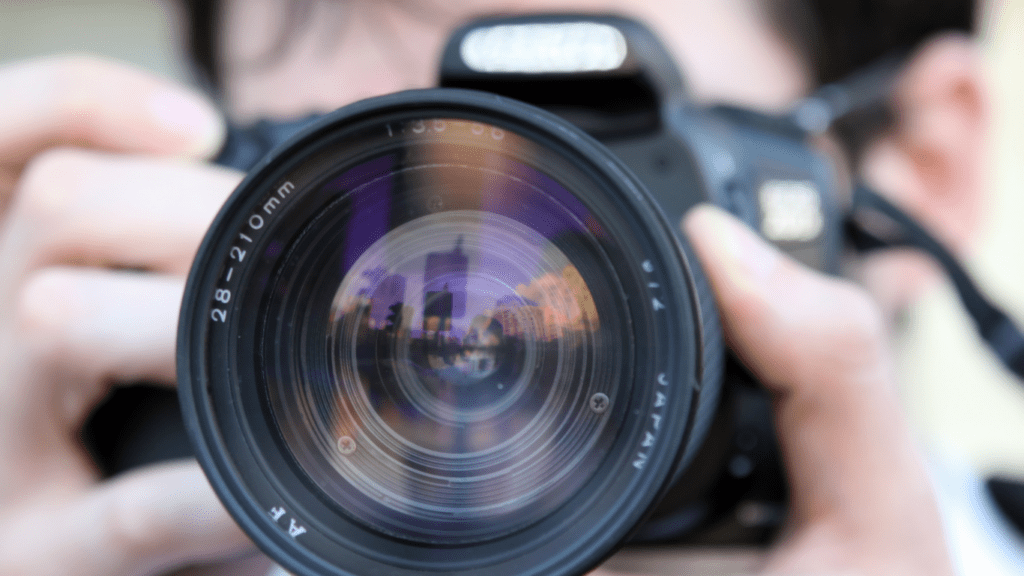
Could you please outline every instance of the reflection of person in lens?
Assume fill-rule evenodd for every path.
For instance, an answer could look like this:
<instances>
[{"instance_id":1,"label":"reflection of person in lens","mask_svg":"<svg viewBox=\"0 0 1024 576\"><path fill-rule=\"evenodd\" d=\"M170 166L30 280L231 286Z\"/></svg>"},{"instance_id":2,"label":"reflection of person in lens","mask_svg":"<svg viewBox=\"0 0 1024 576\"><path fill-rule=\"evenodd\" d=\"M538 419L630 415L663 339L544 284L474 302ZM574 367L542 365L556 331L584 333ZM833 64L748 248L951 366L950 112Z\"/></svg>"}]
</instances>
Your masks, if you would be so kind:
<instances>
[{"instance_id":1,"label":"reflection of person in lens","mask_svg":"<svg viewBox=\"0 0 1024 576\"><path fill-rule=\"evenodd\" d=\"M826 0L675 0L469 0L461 1L172 0L155 4L182 16L191 65L226 108L220 112L200 93L122 64L78 56L31 60L0 68L0 528L0 574L74 574L81 576L169 573L185 566L232 564L236 573L257 574L268 568L224 511L195 463L163 464L113 479L101 480L78 441L77 428L114 384L144 380L174 383L174 332L185 274L208 222L243 175L208 165L224 139L223 113L234 119L287 118L329 110L367 96L433 84L440 47L452 28L472 15L551 10L619 12L648 22L673 51L697 100L733 102L764 110L781 110L820 84L834 81L886 54L907 49L911 55L895 87L893 116L887 124L848 126L857 169L963 254L977 235L984 215L984 155L989 107L972 30L975 8L970 0L840 1ZM774 251L729 216L704 206L687 218L686 229L713 284L730 344L775 396L775 416L792 492L791 521L785 537L766 560L774 574L866 574L945 575L952 571L932 485L899 405L887 327L933 274L918 260L902 255L863 264L867 289L810 271ZM488 325L453 355L477 373L485 369L493 333ZM670 556L668 572L686 572L684 558ZM120 34L104 23L105 39Z\"/></svg>"}]
</instances>

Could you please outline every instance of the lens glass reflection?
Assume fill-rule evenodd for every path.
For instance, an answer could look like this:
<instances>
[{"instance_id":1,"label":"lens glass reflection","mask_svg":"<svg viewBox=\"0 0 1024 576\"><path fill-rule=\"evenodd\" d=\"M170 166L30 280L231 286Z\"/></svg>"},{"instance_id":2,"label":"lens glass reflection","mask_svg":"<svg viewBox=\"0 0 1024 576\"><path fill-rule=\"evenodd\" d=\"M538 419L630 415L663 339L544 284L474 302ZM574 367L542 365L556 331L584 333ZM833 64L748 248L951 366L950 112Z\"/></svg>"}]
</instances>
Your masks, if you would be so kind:
<instances>
[{"instance_id":1,"label":"lens glass reflection","mask_svg":"<svg viewBox=\"0 0 1024 576\"><path fill-rule=\"evenodd\" d=\"M561 506L588 480L605 455L616 425L613 417L625 347L618 335L627 324L615 301L614 271L601 250L597 221L575 193L559 182L558 165L537 144L492 126L441 118L388 128L410 130L383 154L359 163L323 185L336 196L320 209L288 252L272 292L264 343L269 397L285 442L310 479L347 513L385 533L409 540L455 543L487 540L529 525ZM444 129L415 131L418 126Z\"/></svg>"}]
</instances>

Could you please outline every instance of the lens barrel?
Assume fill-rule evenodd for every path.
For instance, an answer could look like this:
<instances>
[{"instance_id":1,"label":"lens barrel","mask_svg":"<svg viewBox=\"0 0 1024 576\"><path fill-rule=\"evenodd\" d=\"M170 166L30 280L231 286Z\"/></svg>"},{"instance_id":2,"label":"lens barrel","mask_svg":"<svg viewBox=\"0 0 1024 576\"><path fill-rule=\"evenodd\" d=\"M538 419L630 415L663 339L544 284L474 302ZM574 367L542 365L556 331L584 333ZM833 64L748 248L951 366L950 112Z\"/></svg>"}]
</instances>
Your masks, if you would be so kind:
<instances>
[{"instance_id":1,"label":"lens barrel","mask_svg":"<svg viewBox=\"0 0 1024 576\"><path fill-rule=\"evenodd\" d=\"M229 199L204 240L188 281L179 325L178 374L183 413L201 465L230 513L266 553L294 574L582 574L606 557L637 527L692 456L719 388L721 344L710 300L681 237L626 168L606 148L559 118L525 104L480 92L438 89L400 93L359 102L322 118L258 164Z\"/></svg>"}]
</instances>

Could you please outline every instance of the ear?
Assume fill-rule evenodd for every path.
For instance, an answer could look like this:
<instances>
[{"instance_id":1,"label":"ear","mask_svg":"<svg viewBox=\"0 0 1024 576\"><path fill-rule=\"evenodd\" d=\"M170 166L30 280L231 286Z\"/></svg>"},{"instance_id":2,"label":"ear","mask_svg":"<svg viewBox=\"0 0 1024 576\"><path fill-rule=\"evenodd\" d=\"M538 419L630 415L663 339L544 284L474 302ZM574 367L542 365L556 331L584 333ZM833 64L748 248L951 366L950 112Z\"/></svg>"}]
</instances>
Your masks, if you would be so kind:
<instances>
[{"instance_id":1,"label":"ear","mask_svg":"<svg viewBox=\"0 0 1024 576\"><path fill-rule=\"evenodd\" d=\"M988 123L987 96L983 87L980 55L977 47L967 36L950 34L933 38L913 55L893 91L896 122L891 131L868 147L862 158L861 177L920 222L955 254L966 254L979 234L985 207L987 183L984 176ZM892 319L941 276L940 269L927 257L914 251L888 250L879 252L864 259L857 275Z\"/></svg>"},{"instance_id":2,"label":"ear","mask_svg":"<svg viewBox=\"0 0 1024 576\"><path fill-rule=\"evenodd\" d=\"M984 175L985 147L987 142L988 102L983 86L980 53L974 42L966 36L949 34L933 38L914 54L894 91L896 123L891 132L868 148L862 165L863 175L868 181L915 217L956 253L966 253L978 234L984 209L986 184Z\"/></svg>"}]
</instances>

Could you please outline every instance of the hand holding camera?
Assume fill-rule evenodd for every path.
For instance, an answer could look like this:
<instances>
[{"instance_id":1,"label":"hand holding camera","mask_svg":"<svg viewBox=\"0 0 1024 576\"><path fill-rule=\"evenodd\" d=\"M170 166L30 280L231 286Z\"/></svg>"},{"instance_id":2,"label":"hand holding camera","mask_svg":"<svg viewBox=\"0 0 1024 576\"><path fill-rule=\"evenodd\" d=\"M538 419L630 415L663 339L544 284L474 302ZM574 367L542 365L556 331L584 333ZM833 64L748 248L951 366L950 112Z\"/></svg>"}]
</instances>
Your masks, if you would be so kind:
<instances>
[{"instance_id":1,"label":"hand holding camera","mask_svg":"<svg viewBox=\"0 0 1024 576\"><path fill-rule=\"evenodd\" d=\"M851 283L812 272L771 248L735 220L713 208L700 207L686 218L686 229L709 276L721 309L727 342L773 394L776 426L791 489L790 530L768 561L767 571L782 574L824 573L841 566L857 574L952 574L938 512L924 462L900 412L890 350L880 314L866 292Z\"/></svg>"},{"instance_id":2,"label":"hand holding camera","mask_svg":"<svg viewBox=\"0 0 1024 576\"><path fill-rule=\"evenodd\" d=\"M82 57L27 62L2 69L0 85L0 156L4 168L0 202L0 523L0 574L118 574L159 573L171 567L245 552L251 546L223 511L195 462L168 463L103 481L77 435L85 419L113 386L143 380L173 386L176 317L186 272L205 227L240 177L235 172L207 165L204 160L218 148L223 128L214 110L195 93L125 66Z\"/></svg>"}]
</instances>

